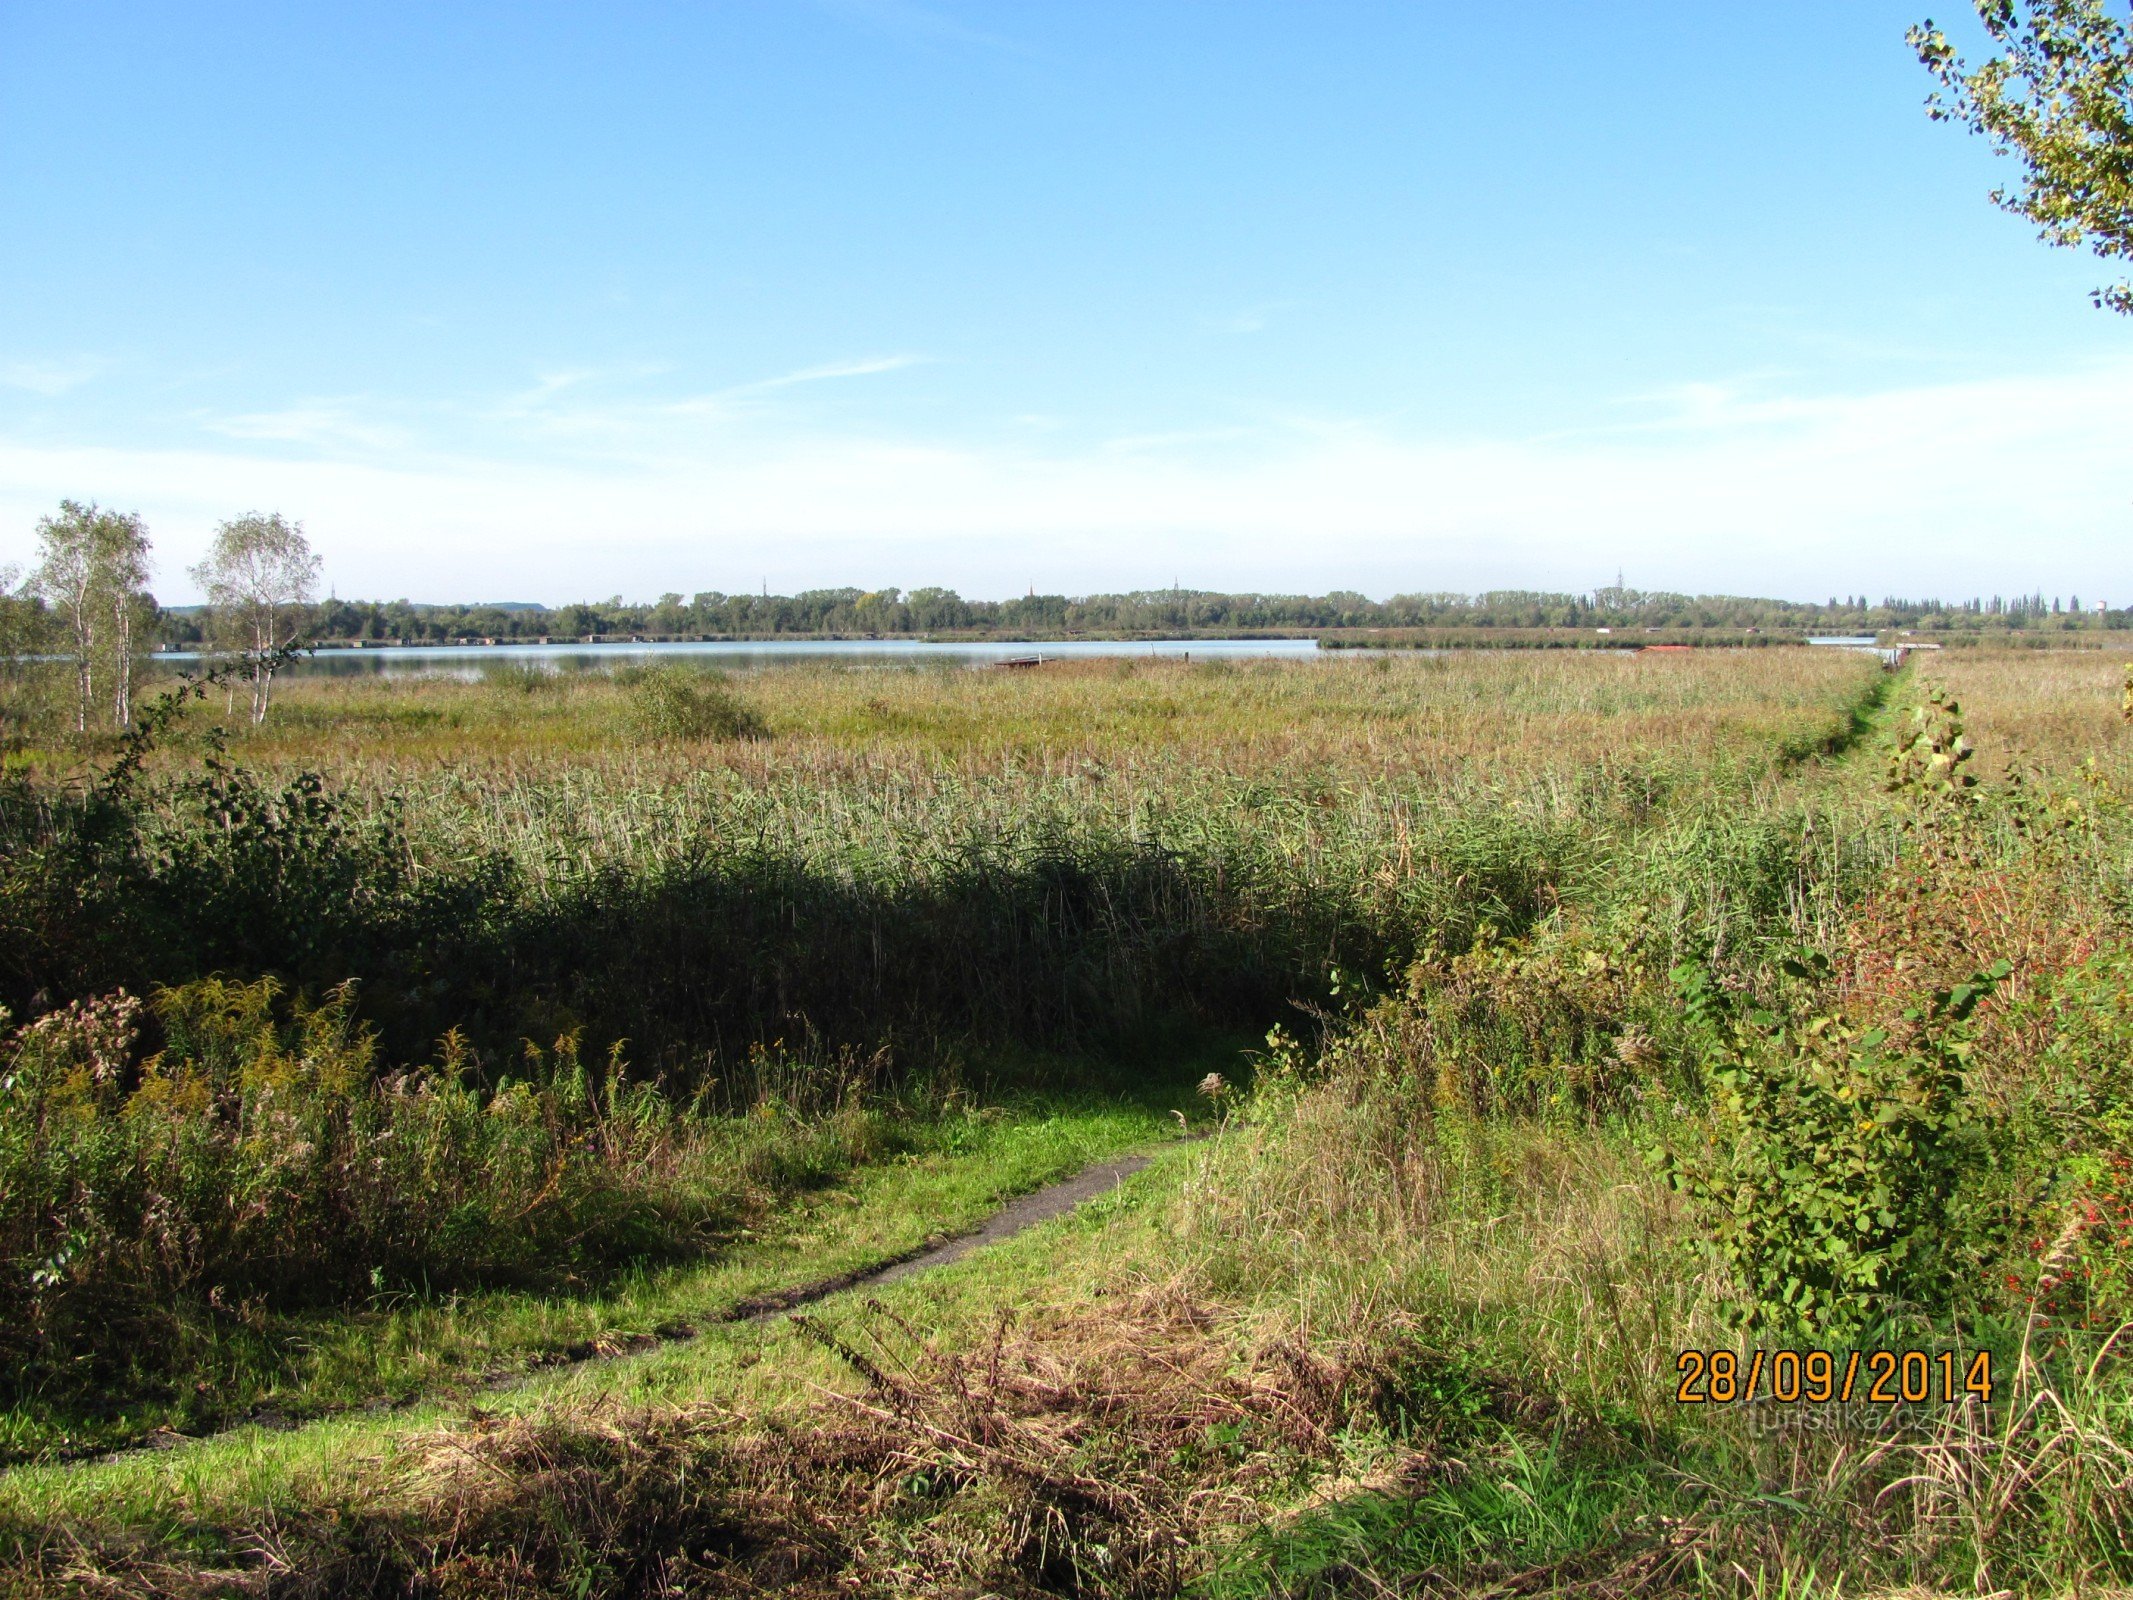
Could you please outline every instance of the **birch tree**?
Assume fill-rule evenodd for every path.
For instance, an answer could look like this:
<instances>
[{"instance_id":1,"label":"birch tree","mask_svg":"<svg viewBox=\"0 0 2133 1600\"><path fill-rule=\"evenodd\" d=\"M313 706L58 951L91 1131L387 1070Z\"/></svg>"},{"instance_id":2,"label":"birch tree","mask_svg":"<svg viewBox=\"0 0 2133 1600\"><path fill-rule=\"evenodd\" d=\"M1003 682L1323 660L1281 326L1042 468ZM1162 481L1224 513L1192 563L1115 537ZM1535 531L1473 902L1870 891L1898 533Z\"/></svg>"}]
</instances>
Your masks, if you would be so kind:
<instances>
[{"instance_id":1,"label":"birch tree","mask_svg":"<svg viewBox=\"0 0 2133 1600\"><path fill-rule=\"evenodd\" d=\"M220 523L207 558L190 573L208 596L217 634L237 639L250 662L253 724L263 723L269 707L275 653L300 636L315 597L322 563L311 549L300 525L280 515L254 512Z\"/></svg>"},{"instance_id":2,"label":"birch tree","mask_svg":"<svg viewBox=\"0 0 2133 1600\"><path fill-rule=\"evenodd\" d=\"M149 543L137 517L116 520L122 525L108 533L103 549L105 600L110 610L110 624L113 724L122 730L131 726L131 699L134 683L135 640L153 616L155 605L147 593Z\"/></svg>"},{"instance_id":3,"label":"birch tree","mask_svg":"<svg viewBox=\"0 0 2133 1600\"><path fill-rule=\"evenodd\" d=\"M130 725L136 635L153 603L145 593L150 542L139 514L113 512L67 499L56 514L40 520L37 531L40 554L32 585L58 618L76 677L77 731L86 733L95 712L98 668L110 672L113 724L122 729Z\"/></svg>"}]
</instances>

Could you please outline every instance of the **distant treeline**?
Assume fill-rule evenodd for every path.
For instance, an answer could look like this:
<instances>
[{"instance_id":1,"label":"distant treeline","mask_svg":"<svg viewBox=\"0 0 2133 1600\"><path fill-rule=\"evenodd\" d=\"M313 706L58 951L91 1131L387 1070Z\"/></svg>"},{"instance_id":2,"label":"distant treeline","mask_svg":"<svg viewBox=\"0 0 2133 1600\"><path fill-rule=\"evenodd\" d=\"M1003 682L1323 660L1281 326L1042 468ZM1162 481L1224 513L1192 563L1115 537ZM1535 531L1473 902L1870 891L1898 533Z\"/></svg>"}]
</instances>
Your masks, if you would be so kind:
<instances>
[{"instance_id":1,"label":"distant treeline","mask_svg":"<svg viewBox=\"0 0 2133 1600\"><path fill-rule=\"evenodd\" d=\"M1647 626L1631 627L1529 628L1485 625L1418 628L1375 628L1325 631L1318 640L1322 648L1378 650L1387 649L1455 650L1460 649L1578 649L1597 650L1662 647L1745 648L1800 645L1807 635L1796 629L1739 629Z\"/></svg>"},{"instance_id":2,"label":"distant treeline","mask_svg":"<svg viewBox=\"0 0 2133 1600\"><path fill-rule=\"evenodd\" d=\"M1951 601L1836 596L1819 603L1725 596L1698 596L1606 586L1586 594L1515 591L1399 595L1380 601L1346 590L1320 596L1242 594L1176 589L1078 597L1036 594L1005 600L969 600L948 589L817 589L794 594L669 593L648 604L610 600L549 607L525 604L448 605L330 599L316 606L313 636L324 642L393 644L592 639L817 636L1310 634L1349 629L1651 629L1773 633L2118 629L2133 627L2133 608L2113 610L2072 597L2018 596ZM187 608L162 613L160 635L172 646L200 643L205 619Z\"/></svg>"}]
</instances>

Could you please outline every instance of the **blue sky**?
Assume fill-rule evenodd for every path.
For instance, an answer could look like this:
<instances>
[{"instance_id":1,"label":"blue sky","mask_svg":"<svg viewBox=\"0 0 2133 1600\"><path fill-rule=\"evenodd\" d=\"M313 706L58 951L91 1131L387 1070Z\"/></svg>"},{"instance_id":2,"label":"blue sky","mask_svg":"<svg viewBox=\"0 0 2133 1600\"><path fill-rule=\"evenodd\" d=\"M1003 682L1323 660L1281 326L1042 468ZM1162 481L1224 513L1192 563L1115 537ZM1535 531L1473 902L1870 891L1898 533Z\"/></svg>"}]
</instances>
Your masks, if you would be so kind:
<instances>
[{"instance_id":1,"label":"blue sky","mask_svg":"<svg viewBox=\"0 0 2133 1600\"><path fill-rule=\"evenodd\" d=\"M547 599L696 589L947 583L974 594L1154 587L1402 590L1596 584L1793 594L2045 591L2133 601L2133 325L2088 306L2105 265L2044 247L1984 197L2008 169L1976 141L1923 116L1924 78L1901 41L1920 4L1526 4L697 0L697 4L186 5L0 0L0 562L28 556L35 520L65 494L143 510L159 542L159 594L175 602L216 518L259 507L303 519L343 595Z\"/></svg>"}]
</instances>

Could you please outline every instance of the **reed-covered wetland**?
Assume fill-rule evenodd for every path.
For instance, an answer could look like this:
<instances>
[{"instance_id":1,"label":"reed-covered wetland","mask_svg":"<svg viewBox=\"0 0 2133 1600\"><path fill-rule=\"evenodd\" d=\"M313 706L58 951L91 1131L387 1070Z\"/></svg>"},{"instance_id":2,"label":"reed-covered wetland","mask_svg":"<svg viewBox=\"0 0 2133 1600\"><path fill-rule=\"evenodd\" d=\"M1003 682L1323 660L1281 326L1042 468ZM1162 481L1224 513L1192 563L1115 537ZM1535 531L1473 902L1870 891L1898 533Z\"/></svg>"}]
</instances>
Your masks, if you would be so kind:
<instances>
[{"instance_id":1,"label":"reed-covered wetland","mask_svg":"<svg viewBox=\"0 0 2133 1600\"><path fill-rule=\"evenodd\" d=\"M2118 1330L2133 1314L2133 1024L2125 997L2133 758L2118 663L2095 655L1964 653L1887 674L1871 656L1794 649L1637 656L1539 653L1284 662L1095 661L1013 671L895 667L289 681L264 724L223 732L215 693L125 748L87 748L20 716L0 798L0 1453L0 1583L31 1592L496 1594L1781 1592L2101 1588L2133 1580L2133 1391ZM1679 1401L1687 1352L1902 1351L1993 1361L1991 1391L1891 1404ZM751 1297L897 1256L1022 1191L1129 1148L1158 1158L1113 1197L949 1268L768 1320L724 1321Z\"/></svg>"}]
</instances>

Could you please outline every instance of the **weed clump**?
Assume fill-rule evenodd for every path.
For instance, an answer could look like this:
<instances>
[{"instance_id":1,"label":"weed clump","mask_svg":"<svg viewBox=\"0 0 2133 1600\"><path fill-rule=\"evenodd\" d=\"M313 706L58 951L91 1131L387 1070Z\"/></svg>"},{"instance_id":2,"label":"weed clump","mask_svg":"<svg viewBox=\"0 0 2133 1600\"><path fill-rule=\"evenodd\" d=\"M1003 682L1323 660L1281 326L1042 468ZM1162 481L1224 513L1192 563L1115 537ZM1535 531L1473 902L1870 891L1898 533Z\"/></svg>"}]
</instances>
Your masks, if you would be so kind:
<instances>
[{"instance_id":1,"label":"weed clump","mask_svg":"<svg viewBox=\"0 0 2133 1600\"><path fill-rule=\"evenodd\" d=\"M486 687L503 695L527 697L560 693L566 686L566 681L560 672L533 662L505 661L484 666L480 679Z\"/></svg>"},{"instance_id":2,"label":"weed clump","mask_svg":"<svg viewBox=\"0 0 2133 1600\"><path fill-rule=\"evenodd\" d=\"M2005 961L1906 1010L1898 1030L1848 1028L1828 1015L1791 1029L1763 1016L1769 1038L1753 1038L1747 1021L1735 1022L1714 1052L1706 1143L1672 1161L1672 1175L1706 1230L1698 1241L1739 1292L1727 1307L1752 1328L1827 1337L1862 1336L1898 1308L1944 1319L1998 1230L1990 1217L1965 1216L1961 1200L1990 1155L1978 1106L1964 1084L1970 1013L2009 972ZM1691 992L1691 1011L1713 1011L1707 992Z\"/></svg>"},{"instance_id":3,"label":"weed clump","mask_svg":"<svg viewBox=\"0 0 2133 1600\"><path fill-rule=\"evenodd\" d=\"M651 743L763 739L770 733L761 715L727 685L722 675L663 665L633 671L626 679L628 724L637 736Z\"/></svg>"},{"instance_id":4,"label":"weed clump","mask_svg":"<svg viewBox=\"0 0 2133 1600\"><path fill-rule=\"evenodd\" d=\"M732 1121L677 1103L652 1082L630 1082L619 1059L589 1065L569 1034L485 1082L454 1035L431 1064L385 1069L345 987L314 1003L286 997L270 979L244 985L208 978L140 1000L122 991L56 1010L0 1039L0 1397L121 1399L194 1362L219 1325L261 1334L279 1313L508 1286L550 1290L600 1283L636 1265L703 1254L759 1210L768 1194L810 1186L897 1141L860 1106L763 1101Z\"/></svg>"}]
</instances>

